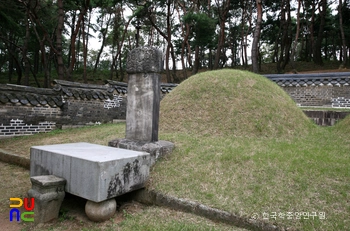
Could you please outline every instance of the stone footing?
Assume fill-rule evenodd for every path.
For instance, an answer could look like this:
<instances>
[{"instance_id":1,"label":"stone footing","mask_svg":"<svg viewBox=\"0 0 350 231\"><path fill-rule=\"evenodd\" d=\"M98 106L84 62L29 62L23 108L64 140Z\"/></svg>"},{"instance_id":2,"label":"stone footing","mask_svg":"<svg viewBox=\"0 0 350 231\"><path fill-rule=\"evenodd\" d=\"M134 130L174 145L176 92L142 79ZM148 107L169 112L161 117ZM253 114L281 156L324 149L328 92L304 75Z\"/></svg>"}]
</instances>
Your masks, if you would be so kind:
<instances>
[{"instance_id":1,"label":"stone footing","mask_svg":"<svg viewBox=\"0 0 350 231\"><path fill-rule=\"evenodd\" d=\"M151 158L150 162L152 167L159 158L171 153L172 152L174 148L174 144L172 142L160 140L155 142L150 142L134 140L126 139L116 139L109 142L107 146L118 148L126 149L130 150L146 152L150 154Z\"/></svg>"},{"instance_id":2,"label":"stone footing","mask_svg":"<svg viewBox=\"0 0 350 231\"><path fill-rule=\"evenodd\" d=\"M65 195L65 189L66 180L62 178L52 175L44 175L40 176L30 177L32 184L32 189L29 189L28 196L34 198L34 223L44 223L56 218L58 218L60 207Z\"/></svg>"},{"instance_id":3,"label":"stone footing","mask_svg":"<svg viewBox=\"0 0 350 231\"><path fill-rule=\"evenodd\" d=\"M85 212L89 219L93 221L99 222L108 220L109 219L115 214L116 210L117 204L115 199L111 199L104 201L100 202L96 202L90 201L88 200L85 206Z\"/></svg>"}]
</instances>

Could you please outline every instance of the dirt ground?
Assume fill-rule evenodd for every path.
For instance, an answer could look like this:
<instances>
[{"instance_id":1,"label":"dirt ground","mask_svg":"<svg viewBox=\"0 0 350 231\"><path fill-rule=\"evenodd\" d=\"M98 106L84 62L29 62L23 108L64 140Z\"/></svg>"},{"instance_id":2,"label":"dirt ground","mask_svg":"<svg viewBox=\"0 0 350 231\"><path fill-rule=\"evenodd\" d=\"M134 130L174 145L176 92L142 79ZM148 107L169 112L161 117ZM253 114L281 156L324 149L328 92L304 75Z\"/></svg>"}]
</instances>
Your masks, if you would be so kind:
<instances>
[{"instance_id":1,"label":"dirt ground","mask_svg":"<svg viewBox=\"0 0 350 231\"><path fill-rule=\"evenodd\" d=\"M10 222L9 219L9 214L5 213L0 213L0 226L2 230L7 231L20 231L23 227L20 223L14 222Z\"/></svg>"}]
</instances>

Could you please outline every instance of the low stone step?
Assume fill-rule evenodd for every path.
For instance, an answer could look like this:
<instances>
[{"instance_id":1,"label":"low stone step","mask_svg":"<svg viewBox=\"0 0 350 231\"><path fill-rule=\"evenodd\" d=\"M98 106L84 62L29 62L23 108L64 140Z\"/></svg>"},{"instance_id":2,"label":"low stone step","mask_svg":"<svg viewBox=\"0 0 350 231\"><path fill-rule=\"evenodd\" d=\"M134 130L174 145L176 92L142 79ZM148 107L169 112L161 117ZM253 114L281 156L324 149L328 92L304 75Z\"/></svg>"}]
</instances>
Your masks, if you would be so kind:
<instances>
[{"instance_id":1,"label":"low stone step","mask_svg":"<svg viewBox=\"0 0 350 231\"><path fill-rule=\"evenodd\" d=\"M31 148L30 155L31 160L30 167L30 176L53 175L63 178L67 180L65 191L74 195L96 202L100 202L144 187L149 175L150 165L151 161L150 154L146 152L135 151L82 142L83 143L72 143L52 145L34 146Z\"/></svg>"}]
</instances>

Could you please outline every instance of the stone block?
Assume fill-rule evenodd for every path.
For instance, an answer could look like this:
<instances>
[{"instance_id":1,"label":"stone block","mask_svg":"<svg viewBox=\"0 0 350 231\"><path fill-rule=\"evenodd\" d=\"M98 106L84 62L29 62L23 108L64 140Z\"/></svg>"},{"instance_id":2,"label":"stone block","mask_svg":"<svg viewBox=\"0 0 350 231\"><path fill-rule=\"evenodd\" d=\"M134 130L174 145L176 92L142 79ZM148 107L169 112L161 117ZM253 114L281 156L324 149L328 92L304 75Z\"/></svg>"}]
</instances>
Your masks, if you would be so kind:
<instances>
[{"instance_id":1,"label":"stone block","mask_svg":"<svg viewBox=\"0 0 350 231\"><path fill-rule=\"evenodd\" d=\"M38 146L31 147L31 159L30 176L48 175L52 174L66 179L67 181L65 191L74 195L96 202L100 202L143 187L149 175L150 161L150 154L145 152L134 151L87 143L70 143L64 144Z\"/></svg>"},{"instance_id":2,"label":"stone block","mask_svg":"<svg viewBox=\"0 0 350 231\"><path fill-rule=\"evenodd\" d=\"M28 192L28 196L35 199L34 202L34 223L44 223L52 220L58 218L60 207L65 195L64 186L65 188L66 181L65 179L52 175L44 175L40 176L31 177L32 187Z\"/></svg>"},{"instance_id":3,"label":"stone block","mask_svg":"<svg viewBox=\"0 0 350 231\"><path fill-rule=\"evenodd\" d=\"M149 142L133 140L125 139L116 139L109 142L108 145L112 147L125 149L146 152L150 154L150 166L153 166L158 159L171 153L175 147L173 143L168 141L160 140L156 142Z\"/></svg>"}]
</instances>

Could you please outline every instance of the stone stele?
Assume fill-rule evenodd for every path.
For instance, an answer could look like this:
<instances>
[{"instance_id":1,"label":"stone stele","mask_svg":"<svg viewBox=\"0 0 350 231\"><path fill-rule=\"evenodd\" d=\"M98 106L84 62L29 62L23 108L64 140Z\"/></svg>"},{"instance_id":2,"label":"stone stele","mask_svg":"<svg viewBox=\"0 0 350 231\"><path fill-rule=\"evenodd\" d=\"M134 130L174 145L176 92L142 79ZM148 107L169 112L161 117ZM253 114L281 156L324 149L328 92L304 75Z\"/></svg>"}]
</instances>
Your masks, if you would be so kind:
<instances>
[{"instance_id":1,"label":"stone stele","mask_svg":"<svg viewBox=\"0 0 350 231\"><path fill-rule=\"evenodd\" d=\"M149 47L141 47L133 50L129 53L127 61L128 87L126 121L126 139L150 142L158 141L159 114L160 98L160 72L162 69L162 53L157 49Z\"/></svg>"}]
</instances>

